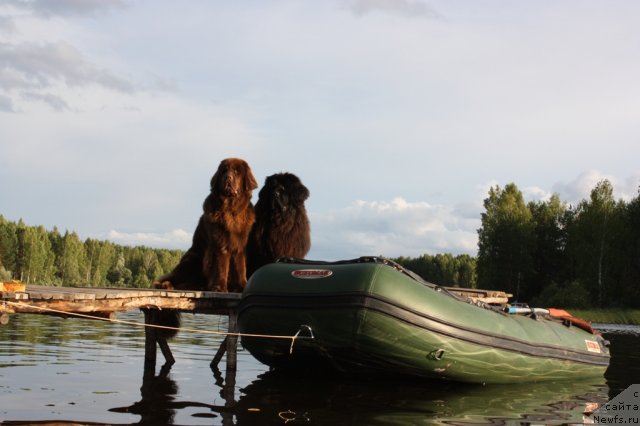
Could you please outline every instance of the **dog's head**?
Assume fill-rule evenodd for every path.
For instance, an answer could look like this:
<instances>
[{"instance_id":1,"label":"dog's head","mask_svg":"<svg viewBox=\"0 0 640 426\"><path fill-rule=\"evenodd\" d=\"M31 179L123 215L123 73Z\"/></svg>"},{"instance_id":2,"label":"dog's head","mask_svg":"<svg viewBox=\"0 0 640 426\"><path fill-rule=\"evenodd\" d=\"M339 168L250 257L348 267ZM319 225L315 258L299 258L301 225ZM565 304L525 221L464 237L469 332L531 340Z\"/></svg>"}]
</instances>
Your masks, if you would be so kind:
<instances>
[{"instance_id":1,"label":"dog's head","mask_svg":"<svg viewBox=\"0 0 640 426\"><path fill-rule=\"evenodd\" d=\"M277 173L266 178L265 183L259 194L259 201L266 203L269 209L274 212L285 212L290 208L302 206L309 195L309 190L305 187L297 176L291 173Z\"/></svg>"},{"instance_id":2,"label":"dog's head","mask_svg":"<svg viewBox=\"0 0 640 426\"><path fill-rule=\"evenodd\" d=\"M222 161L212 179L210 184L212 192L219 193L226 197L236 197L242 194L249 193L258 187L257 182L249 166L244 160L236 158L229 158Z\"/></svg>"}]
</instances>

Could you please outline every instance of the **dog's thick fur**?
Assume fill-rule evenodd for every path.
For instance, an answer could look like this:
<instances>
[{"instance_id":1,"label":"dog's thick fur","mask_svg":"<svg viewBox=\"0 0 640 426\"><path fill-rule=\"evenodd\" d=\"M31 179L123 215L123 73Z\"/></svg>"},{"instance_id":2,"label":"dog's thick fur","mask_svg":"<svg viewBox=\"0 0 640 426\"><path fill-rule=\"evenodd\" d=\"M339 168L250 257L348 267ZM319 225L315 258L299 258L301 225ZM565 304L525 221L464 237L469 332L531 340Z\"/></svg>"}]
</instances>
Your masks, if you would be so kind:
<instances>
[{"instance_id":1,"label":"dog's thick fur","mask_svg":"<svg viewBox=\"0 0 640 426\"><path fill-rule=\"evenodd\" d=\"M246 264L246 247L249 235L255 220L254 208L251 202L252 191L257 188L257 183L248 164L243 160L236 158L222 160L210 183L210 193L203 202L203 211L193 236L191 247L183 256L177 266L168 274L161 277L154 284L155 288L176 289L207 290L220 292L235 291L241 292L247 283ZM180 324L177 311L161 311L160 324L176 327ZM175 333L163 332L164 337L172 337Z\"/></svg>"},{"instance_id":2,"label":"dog's thick fur","mask_svg":"<svg viewBox=\"0 0 640 426\"><path fill-rule=\"evenodd\" d=\"M193 236L192 245L172 272L158 279L161 288L210 290L219 292L242 291L247 282L245 250L249 234L255 221L255 214L251 199L252 191L257 188L257 183L248 164L243 159L231 158L222 161L211 180L210 191L203 204L203 214L200 218Z\"/></svg>"},{"instance_id":3,"label":"dog's thick fur","mask_svg":"<svg viewBox=\"0 0 640 426\"><path fill-rule=\"evenodd\" d=\"M249 276L263 265L274 262L278 257L287 257L304 258L311 247L310 225L305 206L305 202L309 196L309 190L305 187L297 176L291 173L277 173L266 178L264 186L259 193L259 198L255 205L256 221L252 229L247 248L247 271Z\"/></svg>"}]
</instances>

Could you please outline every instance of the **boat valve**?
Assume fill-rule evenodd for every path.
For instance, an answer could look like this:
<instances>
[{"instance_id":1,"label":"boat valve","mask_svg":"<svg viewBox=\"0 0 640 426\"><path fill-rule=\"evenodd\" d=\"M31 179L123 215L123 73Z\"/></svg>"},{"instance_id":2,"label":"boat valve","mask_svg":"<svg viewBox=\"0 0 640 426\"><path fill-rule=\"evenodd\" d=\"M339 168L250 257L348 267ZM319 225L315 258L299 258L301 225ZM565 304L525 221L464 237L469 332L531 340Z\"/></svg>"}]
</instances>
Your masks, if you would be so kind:
<instances>
[{"instance_id":1,"label":"boat valve","mask_svg":"<svg viewBox=\"0 0 640 426\"><path fill-rule=\"evenodd\" d=\"M445 350L443 349L438 349L431 352L427 355L428 358L432 360L439 361L442 359L445 353Z\"/></svg>"}]
</instances>

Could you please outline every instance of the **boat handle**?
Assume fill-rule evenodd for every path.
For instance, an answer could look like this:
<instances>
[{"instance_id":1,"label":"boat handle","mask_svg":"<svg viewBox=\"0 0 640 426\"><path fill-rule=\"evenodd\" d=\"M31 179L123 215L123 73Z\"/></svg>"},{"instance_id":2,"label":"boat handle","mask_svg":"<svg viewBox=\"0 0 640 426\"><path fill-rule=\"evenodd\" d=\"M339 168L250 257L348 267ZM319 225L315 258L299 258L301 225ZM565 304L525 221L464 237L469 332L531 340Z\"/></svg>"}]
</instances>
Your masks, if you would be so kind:
<instances>
[{"instance_id":1,"label":"boat handle","mask_svg":"<svg viewBox=\"0 0 640 426\"><path fill-rule=\"evenodd\" d=\"M294 346L296 339L301 338L311 339L315 339L312 328L310 326L302 324L296 333L291 339L291 344L289 353L292 354ZM309 335L307 336L300 336L300 333L304 330L308 331Z\"/></svg>"},{"instance_id":2,"label":"boat handle","mask_svg":"<svg viewBox=\"0 0 640 426\"><path fill-rule=\"evenodd\" d=\"M304 337L312 339L315 339L312 328L309 326L304 324L300 326L300 328L296 334L295 337ZM309 336L299 336L299 335L303 330L303 329L307 331L309 334Z\"/></svg>"}]
</instances>

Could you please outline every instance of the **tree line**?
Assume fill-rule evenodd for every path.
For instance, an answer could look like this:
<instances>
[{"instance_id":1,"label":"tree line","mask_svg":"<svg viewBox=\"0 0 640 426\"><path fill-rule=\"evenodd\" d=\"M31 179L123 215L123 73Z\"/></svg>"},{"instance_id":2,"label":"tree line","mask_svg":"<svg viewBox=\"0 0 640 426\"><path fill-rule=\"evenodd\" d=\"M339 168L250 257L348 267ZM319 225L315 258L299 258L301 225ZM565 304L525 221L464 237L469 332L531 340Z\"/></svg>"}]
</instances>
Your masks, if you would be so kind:
<instances>
[{"instance_id":1,"label":"tree line","mask_svg":"<svg viewBox=\"0 0 640 426\"><path fill-rule=\"evenodd\" d=\"M51 232L40 226L28 226L21 220L17 222L8 221L0 214L0 280L16 279L22 282L58 286L129 287L148 288L155 279L174 268L184 252L178 250L156 249L141 246L131 247L94 239L81 240L75 232L65 231L62 235L56 227Z\"/></svg>"},{"instance_id":2,"label":"tree line","mask_svg":"<svg viewBox=\"0 0 640 426\"><path fill-rule=\"evenodd\" d=\"M397 259L400 263L436 284L502 290L513 294L515 300L538 306L585 307L640 307L640 195L628 202L614 199L612 184L604 179L593 188L588 199L572 206L562 201L556 193L545 201L525 201L522 193L514 183L492 187L484 203L484 211L481 216L477 257L442 255Z\"/></svg>"},{"instance_id":3,"label":"tree line","mask_svg":"<svg viewBox=\"0 0 640 426\"><path fill-rule=\"evenodd\" d=\"M563 202L556 193L545 201L525 201L522 193L513 182L502 188L497 185L490 189L481 216L477 256L444 254L425 254L417 258L401 257L394 260L430 281L441 285L502 290L514 294L514 299L539 306L582 307L640 307L640 194L630 201L614 200L612 183L604 179L592 190L589 198L573 206ZM184 251L123 246L95 239L80 240L76 233L67 231L62 235L56 228L49 232L41 226L28 226L21 221L12 223L0 215L0 280L17 279L22 282L55 285L149 287L154 280L168 272L178 263Z\"/></svg>"},{"instance_id":4,"label":"tree line","mask_svg":"<svg viewBox=\"0 0 640 426\"><path fill-rule=\"evenodd\" d=\"M449 253L432 255L425 254L415 258L407 257L400 257L393 260L427 280L435 284L447 286L471 288L477 288L477 274L476 272L477 262L476 258L469 255L459 255L455 256Z\"/></svg>"}]
</instances>

